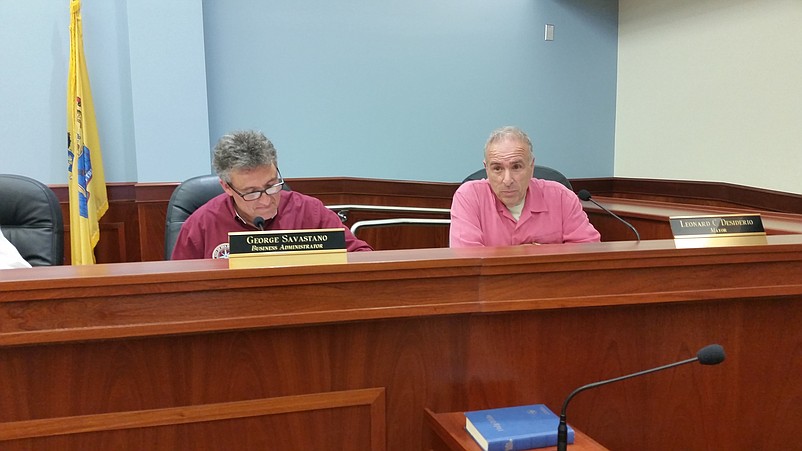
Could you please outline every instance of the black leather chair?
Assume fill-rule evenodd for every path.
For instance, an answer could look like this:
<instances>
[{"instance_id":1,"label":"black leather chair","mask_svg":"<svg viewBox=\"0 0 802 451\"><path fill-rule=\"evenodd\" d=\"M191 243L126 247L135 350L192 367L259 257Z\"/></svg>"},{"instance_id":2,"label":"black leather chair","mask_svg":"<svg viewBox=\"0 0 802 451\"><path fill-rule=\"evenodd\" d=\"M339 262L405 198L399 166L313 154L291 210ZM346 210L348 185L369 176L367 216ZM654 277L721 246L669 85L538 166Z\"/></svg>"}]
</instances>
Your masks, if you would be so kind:
<instances>
[{"instance_id":1,"label":"black leather chair","mask_svg":"<svg viewBox=\"0 0 802 451\"><path fill-rule=\"evenodd\" d=\"M44 184L34 179L25 176L9 174L0 174L0 230L18 250L23 258L33 266L63 265L64 260L64 227L60 204L52 190Z\"/></svg>"},{"instance_id":2,"label":"black leather chair","mask_svg":"<svg viewBox=\"0 0 802 451\"><path fill-rule=\"evenodd\" d=\"M533 176L535 178L556 181L566 186L569 190L573 190L571 183L562 173L550 167L535 165ZM464 179L462 183L472 180L478 180L486 178L486 170L483 168L473 173Z\"/></svg>"},{"instance_id":3,"label":"black leather chair","mask_svg":"<svg viewBox=\"0 0 802 451\"><path fill-rule=\"evenodd\" d=\"M194 211L214 197L224 192L217 175L204 175L191 178L181 183L172 194L168 204L166 218L164 259L169 260L182 225Z\"/></svg>"},{"instance_id":4,"label":"black leather chair","mask_svg":"<svg viewBox=\"0 0 802 451\"><path fill-rule=\"evenodd\" d=\"M169 260L182 225L192 213L214 197L224 192L217 175L201 175L189 179L183 182L175 189L168 203L165 228L165 238L164 259ZM283 189L290 190L289 185L285 182Z\"/></svg>"}]
</instances>

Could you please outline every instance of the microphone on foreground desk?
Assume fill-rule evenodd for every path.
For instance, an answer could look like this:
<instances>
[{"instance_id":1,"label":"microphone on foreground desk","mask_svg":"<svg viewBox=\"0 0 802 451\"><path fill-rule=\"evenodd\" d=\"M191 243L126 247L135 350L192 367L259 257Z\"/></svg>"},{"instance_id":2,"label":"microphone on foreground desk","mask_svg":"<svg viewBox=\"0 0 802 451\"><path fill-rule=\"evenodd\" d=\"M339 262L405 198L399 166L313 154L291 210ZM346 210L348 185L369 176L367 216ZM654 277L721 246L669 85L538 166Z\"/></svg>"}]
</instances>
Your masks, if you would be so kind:
<instances>
[{"instance_id":1,"label":"microphone on foreground desk","mask_svg":"<svg viewBox=\"0 0 802 451\"><path fill-rule=\"evenodd\" d=\"M696 357L650 369L631 374L589 384L580 387L571 392L564 402L562 407L558 429L557 451L566 451L567 447L567 428L566 413L567 405L574 396L584 390L635 377L674 367L689 363L696 361L703 365L715 365L721 363L725 358L725 354L722 346L717 344L711 344L704 347L698 351Z\"/></svg>"},{"instance_id":2,"label":"microphone on foreground desk","mask_svg":"<svg viewBox=\"0 0 802 451\"><path fill-rule=\"evenodd\" d=\"M634 233L638 242L640 241L640 236L638 232L634 226L611 211L597 202L592 198L591 194L588 190L582 189L577 194L581 201L589 201L596 205L604 211L620 221L630 228Z\"/></svg>"},{"instance_id":3,"label":"microphone on foreground desk","mask_svg":"<svg viewBox=\"0 0 802 451\"><path fill-rule=\"evenodd\" d=\"M253 223L260 231L264 231L265 220L264 218L260 216L256 216L254 219Z\"/></svg>"}]
</instances>

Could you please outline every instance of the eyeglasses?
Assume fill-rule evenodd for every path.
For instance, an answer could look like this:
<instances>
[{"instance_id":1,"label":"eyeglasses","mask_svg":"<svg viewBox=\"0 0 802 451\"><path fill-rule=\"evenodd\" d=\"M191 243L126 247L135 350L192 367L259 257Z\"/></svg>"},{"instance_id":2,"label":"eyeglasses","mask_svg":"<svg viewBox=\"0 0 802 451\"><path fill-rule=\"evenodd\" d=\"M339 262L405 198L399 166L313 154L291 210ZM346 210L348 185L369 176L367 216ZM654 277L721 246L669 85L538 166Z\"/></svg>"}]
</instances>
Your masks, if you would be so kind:
<instances>
[{"instance_id":1,"label":"eyeglasses","mask_svg":"<svg viewBox=\"0 0 802 451\"><path fill-rule=\"evenodd\" d=\"M226 184L236 193L246 201L254 201L261 198L262 194L273 195L279 193L283 189L284 181L277 167L277 173L279 181L276 183L263 190L259 190L246 193L242 193L237 190L226 180Z\"/></svg>"}]
</instances>

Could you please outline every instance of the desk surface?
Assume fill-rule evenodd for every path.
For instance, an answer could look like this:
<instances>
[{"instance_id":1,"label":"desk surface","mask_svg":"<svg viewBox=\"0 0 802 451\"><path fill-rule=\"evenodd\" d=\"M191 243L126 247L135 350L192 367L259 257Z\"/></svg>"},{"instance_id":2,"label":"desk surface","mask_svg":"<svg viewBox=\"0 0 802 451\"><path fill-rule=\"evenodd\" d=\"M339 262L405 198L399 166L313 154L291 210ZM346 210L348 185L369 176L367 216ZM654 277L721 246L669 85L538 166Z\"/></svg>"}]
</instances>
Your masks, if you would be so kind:
<instances>
[{"instance_id":1,"label":"desk surface","mask_svg":"<svg viewBox=\"0 0 802 451\"><path fill-rule=\"evenodd\" d=\"M663 240L465 249L446 248L349 253L349 264L229 270L225 260L192 260L47 267L0 271L0 312L13 310L0 326L0 346L33 343L159 335L405 317L606 306L651 303L680 302L697 299L701 290L707 299L731 297L736 290L745 296L769 296L795 292L799 285L783 275L781 283L765 283L765 278L740 278L733 269L762 262L799 260L802 253L802 235L768 236L769 245L718 248L676 249L673 240ZM644 274L636 279L622 274L636 270ZM708 286L711 279L732 288ZM226 319L220 319L221 309L226 312Z\"/></svg>"}]
</instances>

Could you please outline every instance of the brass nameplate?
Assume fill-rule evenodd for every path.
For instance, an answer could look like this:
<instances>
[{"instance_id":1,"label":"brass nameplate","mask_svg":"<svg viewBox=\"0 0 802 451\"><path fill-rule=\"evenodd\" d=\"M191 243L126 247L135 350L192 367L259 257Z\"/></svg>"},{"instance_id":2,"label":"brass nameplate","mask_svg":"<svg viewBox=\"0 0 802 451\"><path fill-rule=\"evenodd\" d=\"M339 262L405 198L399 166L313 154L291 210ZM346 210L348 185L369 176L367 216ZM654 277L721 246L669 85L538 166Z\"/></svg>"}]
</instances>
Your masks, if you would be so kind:
<instances>
[{"instance_id":1,"label":"brass nameplate","mask_svg":"<svg viewBox=\"0 0 802 451\"><path fill-rule=\"evenodd\" d=\"M229 233L229 268L249 268L279 266L308 265L342 263L347 263L345 236L344 229L338 228L326 229L285 230L273 231L235 232Z\"/></svg>"},{"instance_id":2,"label":"brass nameplate","mask_svg":"<svg viewBox=\"0 0 802 451\"><path fill-rule=\"evenodd\" d=\"M728 215L682 216L674 216L669 219L676 246L686 248L691 247L753 245L767 243L765 232L760 214L732 214Z\"/></svg>"},{"instance_id":3,"label":"brass nameplate","mask_svg":"<svg viewBox=\"0 0 802 451\"><path fill-rule=\"evenodd\" d=\"M229 239L230 255L240 254L274 252L305 251L337 250L346 248L344 229L337 228L333 229L317 229L295 230L240 232L229 232Z\"/></svg>"}]
</instances>

